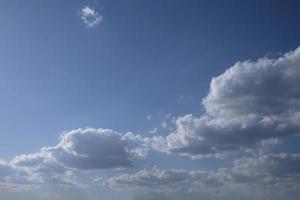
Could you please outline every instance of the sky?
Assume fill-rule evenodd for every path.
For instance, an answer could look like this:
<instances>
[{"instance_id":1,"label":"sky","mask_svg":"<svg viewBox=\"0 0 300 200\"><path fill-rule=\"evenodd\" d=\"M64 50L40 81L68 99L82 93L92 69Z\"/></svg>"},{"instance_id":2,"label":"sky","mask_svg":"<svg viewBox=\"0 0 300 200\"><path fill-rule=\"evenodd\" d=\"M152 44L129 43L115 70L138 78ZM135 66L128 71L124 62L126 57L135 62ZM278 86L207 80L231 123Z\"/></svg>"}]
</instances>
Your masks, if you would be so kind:
<instances>
[{"instance_id":1,"label":"sky","mask_svg":"<svg viewBox=\"0 0 300 200\"><path fill-rule=\"evenodd\" d=\"M101 199L124 200L182 200L258 199L295 200L300 198L300 25L300 2L293 0L282 1L274 0L254 1L247 0L211 1L147 0L30 0L26 1L4 0L0 2L0 148L0 197L4 200L97 200Z\"/></svg>"}]
</instances>

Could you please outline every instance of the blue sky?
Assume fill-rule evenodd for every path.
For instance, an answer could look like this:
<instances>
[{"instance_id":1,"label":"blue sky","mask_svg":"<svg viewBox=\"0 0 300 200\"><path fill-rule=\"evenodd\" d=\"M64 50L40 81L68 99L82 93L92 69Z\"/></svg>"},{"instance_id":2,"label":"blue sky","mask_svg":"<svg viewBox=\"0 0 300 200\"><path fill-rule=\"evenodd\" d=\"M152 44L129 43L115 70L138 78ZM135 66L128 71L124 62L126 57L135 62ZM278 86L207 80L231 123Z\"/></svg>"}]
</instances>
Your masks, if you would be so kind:
<instances>
[{"instance_id":1,"label":"blue sky","mask_svg":"<svg viewBox=\"0 0 300 200\"><path fill-rule=\"evenodd\" d=\"M146 0L58 1L19 1L0 1L0 57L0 122L0 156L8 166L18 170L19 155L23 154L45 158L41 148L50 147L45 151L69 173L75 173L82 184L91 184L84 175L71 171L75 169L101 176L108 187L104 186L86 191L87 196L80 198L95 200L97 195L109 198L122 199L123 188L129 197L156 198L146 190L143 194L127 191L127 187L120 186L117 178L125 174L129 176L139 171L156 175L161 170L185 169L184 175L177 171L170 173L191 178L190 170L216 171L220 168L230 168L242 158L263 160L274 159L298 159L299 148L298 129L297 125L299 89L298 83L299 63L297 47L300 43L299 9L300 5L297 1L199 1L193 0L186 2L177 0L151 1ZM257 127L246 130L247 137L236 137L240 130L225 126L221 133L228 134L228 141L218 135L217 125L211 130L201 123L227 123L231 120L246 117L244 112L251 113L266 123L278 123L277 128L261 130ZM77 152L86 145L85 153L97 153L91 165L84 159L72 164L57 156L63 154L55 151ZM97 160L100 152L129 153L121 150L124 141L133 145L130 157L114 160ZM277 71L273 71L273 65L288 66L296 76L281 84ZM96 137L95 146L84 143L89 139L75 139L76 134ZM28 192L34 196L42 190L52 195L45 180L41 187ZM168 186L162 185L154 195L164 195L160 198L175 198L170 194L161 194L160 189ZM255 61L261 58L269 58L269 61L260 61L256 64L242 64L247 60ZM251 117L240 123L246 126L256 120ZM212 77L223 76L217 82L215 86L211 85ZM128 132L140 137L136 139L124 136ZM266 74L259 71L257 65L271 72ZM296 186L300 186L298 175L293 175ZM103 145L120 139L120 143L109 146ZM52 176L34 171L35 176ZM117 187L122 188L121 195L114 193ZM255 80L263 82L259 87L254 86ZM78 162L85 162L90 169L86 169ZM233 69L232 74L223 72L229 68ZM195 194L188 193L187 198L193 199ZM206 96L208 104L200 104ZM283 100L280 91L287 91ZM128 182L129 186L145 188ZM70 199L62 193L62 200ZM94 151L101 143L104 147ZM272 143L268 148L261 144ZM250 149L256 152L248 156ZM103 165L104 161L114 165ZM7 199L12 198L6 191ZM243 140L233 144L236 139ZM193 177L191 181L200 182ZM112 129L113 134L105 130ZM64 136L67 143L62 143ZM120 145L120 152L115 149ZM294 166L300 166L299 161Z\"/></svg>"}]
</instances>

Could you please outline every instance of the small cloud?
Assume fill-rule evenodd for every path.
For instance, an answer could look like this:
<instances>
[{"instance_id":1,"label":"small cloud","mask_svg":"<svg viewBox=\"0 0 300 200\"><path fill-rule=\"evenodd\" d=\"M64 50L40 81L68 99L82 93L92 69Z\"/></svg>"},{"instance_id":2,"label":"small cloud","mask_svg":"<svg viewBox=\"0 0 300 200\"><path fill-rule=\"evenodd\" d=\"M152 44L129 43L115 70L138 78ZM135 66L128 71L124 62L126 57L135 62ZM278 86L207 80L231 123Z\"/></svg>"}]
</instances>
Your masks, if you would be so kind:
<instances>
[{"instance_id":1,"label":"small cloud","mask_svg":"<svg viewBox=\"0 0 300 200\"><path fill-rule=\"evenodd\" d=\"M152 115L150 114L149 115L148 114L146 118L148 119L146 120L151 120L152 119Z\"/></svg>"},{"instance_id":2,"label":"small cloud","mask_svg":"<svg viewBox=\"0 0 300 200\"><path fill-rule=\"evenodd\" d=\"M170 119L172 116L172 114L170 113L166 113L168 114L165 114L164 118L166 119Z\"/></svg>"},{"instance_id":3,"label":"small cloud","mask_svg":"<svg viewBox=\"0 0 300 200\"><path fill-rule=\"evenodd\" d=\"M104 182L103 178L99 177L93 179L93 183L95 183L97 185L101 186L105 183L102 182Z\"/></svg>"},{"instance_id":4,"label":"small cloud","mask_svg":"<svg viewBox=\"0 0 300 200\"><path fill-rule=\"evenodd\" d=\"M151 134L156 134L158 130L158 128L156 127L152 129L147 132Z\"/></svg>"},{"instance_id":5,"label":"small cloud","mask_svg":"<svg viewBox=\"0 0 300 200\"><path fill-rule=\"evenodd\" d=\"M86 6L82 8L79 14L80 14L81 18L86 26L89 27L93 27L100 23L103 19L103 16L99 14L100 13L95 10L97 9L87 6Z\"/></svg>"},{"instance_id":6,"label":"small cloud","mask_svg":"<svg viewBox=\"0 0 300 200\"><path fill-rule=\"evenodd\" d=\"M162 129L163 128L167 128L167 122L165 121L164 120L161 124Z\"/></svg>"},{"instance_id":7,"label":"small cloud","mask_svg":"<svg viewBox=\"0 0 300 200\"><path fill-rule=\"evenodd\" d=\"M179 95L181 96L177 97L177 104L183 105L184 104L190 104L194 102L193 97L189 96L187 96Z\"/></svg>"}]
</instances>

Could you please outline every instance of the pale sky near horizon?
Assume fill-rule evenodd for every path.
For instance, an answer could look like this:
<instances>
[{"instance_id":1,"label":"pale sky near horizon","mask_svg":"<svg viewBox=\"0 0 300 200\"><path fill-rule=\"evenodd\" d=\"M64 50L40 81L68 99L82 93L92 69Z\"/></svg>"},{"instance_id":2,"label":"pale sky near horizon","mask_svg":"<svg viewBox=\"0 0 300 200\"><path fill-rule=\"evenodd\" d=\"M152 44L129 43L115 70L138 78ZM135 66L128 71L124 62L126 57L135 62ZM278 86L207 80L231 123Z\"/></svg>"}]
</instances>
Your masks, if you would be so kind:
<instances>
[{"instance_id":1,"label":"pale sky near horizon","mask_svg":"<svg viewBox=\"0 0 300 200\"><path fill-rule=\"evenodd\" d=\"M107 199L126 200L138 199L155 200L183 199L192 200L202 198L210 200L221 199L298 199L300 192L300 28L300 3L295 0L234 1L124 0L60 0L47 1L31 0L27 1L3 0L0 4L0 111L0 200L30 199L89 200Z\"/></svg>"}]
</instances>

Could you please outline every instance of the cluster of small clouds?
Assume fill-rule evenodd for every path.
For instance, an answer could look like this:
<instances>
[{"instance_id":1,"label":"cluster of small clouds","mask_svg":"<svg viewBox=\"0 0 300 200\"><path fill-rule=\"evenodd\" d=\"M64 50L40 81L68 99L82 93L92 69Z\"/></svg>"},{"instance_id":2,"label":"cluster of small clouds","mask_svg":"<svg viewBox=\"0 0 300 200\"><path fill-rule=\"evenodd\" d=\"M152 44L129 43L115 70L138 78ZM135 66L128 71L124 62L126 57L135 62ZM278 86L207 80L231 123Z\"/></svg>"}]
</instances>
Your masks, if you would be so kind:
<instances>
[{"instance_id":1,"label":"cluster of small clouds","mask_svg":"<svg viewBox=\"0 0 300 200\"><path fill-rule=\"evenodd\" d=\"M275 193L276 195L295 194L299 194L300 190L300 154L271 154L269 155L261 155L257 157L244 157L234 161L234 166L230 169L222 168L214 172L178 169L161 169L154 167L151 169L144 169L134 174L123 174L119 176L110 178L105 184L115 190L142 191L146 193L162 193L166 195L177 193L185 193L183 194L195 193L208 195L224 197L232 192L242 191L242 197L250 196L254 194L261 197L262 199Z\"/></svg>"},{"instance_id":2,"label":"cluster of small clouds","mask_svg":"<svg viewBox=\"0 0 300 200\"><path fill-rule=\"evenodd\" d=\"M184 156L194 159L211 157L218 158L237 153L243 153L243 157L235 160L232 168L224 168L214 171L204 171L177 169L162 169L155 167L148 169L144 169L133 174L122 174L105 180L101 178L93 179L95 184L102 184L113 189L135 191L168 195L180 193L209 195L228 195L235 191L251 196L255 193L263 198L274 193L279 194L300 194L300 154L276 154L258 151L271 144L280 144L280 138L297 136L300 132L300 48L275 59L263 58L255 62L238 62L219 76L212 79L209 92L202 102L206 112L198 118L190 114L176 118L168 116L170 123L165 123L162 127L171 132L165 136L156 136L144 137L129 132L124 134L108 129L98 129L90 128L74 130L61 134L57 145L43 148L36 153L20 155L8 162L0 161L0 189L18 184L29 184L58 183L64 185L80 185L77 180L77 176L84 171L94 170L128 168L132 167L135 161L146 159L150 150L157 151L163 153ZM93 26L101 21L102 17L94 10L86 6L81 12L82 18L88 26ZM156 135L159 131L156 127L151 132ZM146 119L150 120L153 116L149 115ZM171 122L173 127L167 127Z\"/></svg>"},{"instance_id":3,"label":"cluster of small clouds","mask_svg":"<svg viewBox=\"0 0 300 200\"><path fill-rule=\"evenodd\" d=\"M209 173L202 171L192 171L181 169L160 169L156 166L151 169L144 169L134 174L123 174L119 176L111 178L105 182L106 185L114 189L119 190L142 190L149 191L164 192L168 193L176 191L189 190L191 189L191 185L196 181L206 182L210 182Z\"/></svg>"},{"instance_id":4,"label":"cluster of small clouds","mask_svg":"<svg viewBox=\"0 0 300 200\"><path fill-rule=\"evenodd\" d=\"M103 16L101 15L100 14L96 9L89 6L84 6L79 13L82 20L87 27L93 27L99 24L103 20Z\"/></svg>"}]
</instances>

